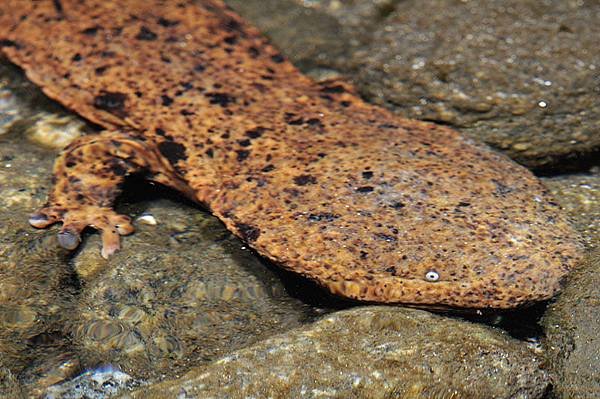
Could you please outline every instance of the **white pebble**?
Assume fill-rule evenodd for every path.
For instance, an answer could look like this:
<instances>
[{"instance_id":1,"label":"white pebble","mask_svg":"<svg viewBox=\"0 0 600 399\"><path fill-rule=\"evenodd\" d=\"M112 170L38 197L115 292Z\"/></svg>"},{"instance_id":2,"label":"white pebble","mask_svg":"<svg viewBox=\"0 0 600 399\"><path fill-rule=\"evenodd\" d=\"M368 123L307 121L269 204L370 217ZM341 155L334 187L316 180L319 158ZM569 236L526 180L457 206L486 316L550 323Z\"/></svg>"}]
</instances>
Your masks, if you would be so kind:
<instances>
[{"instance_id":1,"label":"white pebble","mask_svg":"<svg viewBox=\"0 0 600 399\"><path fill-rule=\"evenodd\" d=\"M142 215L136 219L139 222L143 224L152 225L157 225L157 222L153 215L148 214L144 214Z\"/></svg>"}]
</instances>

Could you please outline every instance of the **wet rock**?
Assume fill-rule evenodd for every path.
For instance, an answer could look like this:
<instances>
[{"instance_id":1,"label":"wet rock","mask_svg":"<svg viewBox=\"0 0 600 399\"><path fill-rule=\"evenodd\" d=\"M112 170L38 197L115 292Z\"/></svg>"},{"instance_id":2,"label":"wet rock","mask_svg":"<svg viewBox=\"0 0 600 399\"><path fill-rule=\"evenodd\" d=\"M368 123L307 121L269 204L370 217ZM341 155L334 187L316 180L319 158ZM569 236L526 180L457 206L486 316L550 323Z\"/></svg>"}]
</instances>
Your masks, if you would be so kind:
<instances>
[{"instance_id":1,"label":"wet rock","mask_svg":"<svg viewBox=\"0 0 600 399\"><path fill-rule=\"evenodd\" d=\"M12 126L21 119L15 97L11 91L4 88L5 83L0 81L0 135L4 134L9 131Z\"/></svg>"},{"instance_id":2,"label":"wet rock","mask_svg":"<svg viewBox=\"0 0 600 399\"><path fill-rule=\"evenodd\" d=\"M294 398L337 397L350 398L385 398L400 397L539 398L548 386L548 374L540 368L540 359L524 344L490 328L438 316L423 311L388 307L362 307L332 314L313 324L267 340L249 348L238 351L206 366L194 369L180 379L164 382L124 397L143 398L164 398L176 396L183 398L226 397L231 398L255 397Z\"/></svg>"},{"instance_id":3,"label":"wet rock","mask_svg":"<svg viewBox=\"0 0 600 399\"><path fill-rule=\"evenodd\" d=\"M3 366L0 361L0 398L12 398L16 399L25 398L25 392L19 383L15 375L7 368Z\"/></svg>"},{"instance_id":4,"label":"wet rock","mask_svg":"<svg viewBox=\"0 0 600 399\"><path fill-rule=\"evenodd\" d=\"M0 308L0 358L6 371L4 375L10 375L15 379L29 378L33 386L43 386L43 373L30 373L33 367L40 367L68 345L68 338L65 332L65 315L69 314L72 307L74 290L74 277L68 266L68 253L57 246L55 231L36 231L27 224L28 213L42 204L46 193L44 188L49 182L48 170L51 166L54 154L39 149L29 144L13 131L0 136L0 221Z\"/></svg>"},{"instance_id":5,"label":"wet rock","mask_svg":"<svg viewBox=\"0 0 600 399\"><path fill-rule=\"evenodd\" d=\"M600 152L600 137L597 133L600 111L598 85L600 58L595 45L600 29L596 22L600 16L600 6L592 2L550 2L541 7L534 1L484 2L397 1L361 2L273 0L269 2L229 0L234 8L266 32L283 51L304 70L334 69L354 80L361 94L369 100L391 108L408 117L435 121L454 126L466 134L500 149L519 162L545 172L588 166ZM286 31L293 21L293 35Z\"/></svg>"},{"instance_id":6,"label":"wet rock","mask_svg":"<svg viewBox=\"0 0 600 399\"><path fill-rule=\"evenodd\" d=\"M23 131L36 123L40 117L47 116L52 116L57 119L65 117L68 115L62 106L48 99L39 88L25 78L21 70L17 67L11 64L0 55L0 135Z\"/></svg>"},{"instance_id":7,"label":"wet rock","mask_svg":"<svg viewBox=\"0 0 600 399\"><path fill-rule=\"evenodd\" d=\"M28 393L30 397L43 397L48 388L56 384L61 384L72 379L76 375L81 372L81 365L76 354L69 352L69 348L65 347L52 348L50 353L45 353L45 356L33 360L28 366L26 370L19 375L19 380L22 382L23 386L28 388Z\"/></svg>"},{"instance_id":8,"label":"wet rock","mask_svg":"<svg viewBox=\"0 0 600 399\"><path fill-rule=\"evenodd\" d=\"M553 391L553 397L560 398L595 398L600 397L600 380L597 367L600 363L600 338L597 333L600 329L600 249L591 253L587 262L571 274L567 285L556 302L550 306L543 320L546 336L544 343L552 379Z\"/></svg>"},{"instance_id":9,"label":"wet rock","mask_svg":"<svg viewBox=\"0 0 600 399\"><path fill-rule=\"evenodd\" d=\"M77 138L84 134L85 123L80 119L70 116L59 116L55 114L43 113L39 117L27 131L27 137L33 142L38 145L52 149L59 150L63 148Z\"/></svg>"},{"instance_id":10,"label":"wet rock","mask_svg":"<svg viewBox=\"0 0 600 399\"><path fill-rule=\"evenodd\" d=\"M228 0L225 2L254 24L265 34L270 37L274 44L302 70L317 79L326 79L340 76L339 70L344 70L353 53L362 46L368 43L374 26L394 7L395 0L377 0L368 2L356 0L343 1L333 0L314 0L309 1L293 0Z\"/></svg>"},{"instance_id":11,"label":"wet rock","mask_svg":"<svg viewBox=\"0 0 600 399\"><path fill-rule=\"evenodd\" d=\"M400 2L392 15L383 22L370 45L364 51L356 53L353 68L358 72L357 81L361 92L372 100L393 108L406 116L451 124L467 134L501 149L517 161L536 169L549 168L568 161L579 162L582 155L590 157L600 149L600 136L597 131L600 115L598 84L600 56L595 49L600 27L596 22L600 16L600 5L590 2L549 2L541 6L536 1L473 2L410 1Z\"/></svg>"},{"instance_id":12,"label":"wet rock","mask_svg":"<svg viewBox=\"0 0 600 399\"><path fill-rule=\"evenodd\" d=\"M54 386L47 390L44 397L48 399L103 399L114 395L121 390L131 390L140 386L142 382L123 372L109 365L85 372L73 379L62 384Z\"/></svg>"},{"instance_id":13,"label":"wet rock","mask_svg":"<svg viewBox=\"0 0 600 399\"><path fill-rule=\"evenodd\" d=\"M596 167L591 173L547 178L543 181L555 195L572 218L574 225L581 233L589 250L587 261L569 275L566 285L559 297L549 308L543 319L543 324L546 336L543 342L551 374L553 389L552 398L594 398L600 396L600 382L598 376L598 364L600 364L600 340L598 336L600 325L600 267L600 172Z\"/></svg>"},{"instance_id":14,"label":"wet rock","mask_svg":"<svg viewBox=\"0 0 600 399\"><path fill-rule=\"evenodd\" d=\"M554 196L568 213L575 227L583 238L585 244L588 249L600 248L600 168L593 168L589 174L582 174L566 175L543 179L544 184L548 187Z\"/></svg>"},{"instance_id":15,"label":"wet rock","mask_svg":"<svg viewBox=\"0 0 600 399\"><path fill-rule=\"evenodd\" d=\"M156 200L149 203L137 203L134 208L142 208L156 219L157 225L136 224L137 233L124 239L122 250L108 261L100 257L98 236L92 235L74 261L74 267L85 281L78 312L79 319L74 328L75 341L86 365L111 363L120 367L124 372L147 378L170 376L183 372L189 367L211 360L295 326L309 316L308 308L287 295L280 279L237 239L232 236L217 219L197 209L167 200Z\"/></svg>"}]
</instances>

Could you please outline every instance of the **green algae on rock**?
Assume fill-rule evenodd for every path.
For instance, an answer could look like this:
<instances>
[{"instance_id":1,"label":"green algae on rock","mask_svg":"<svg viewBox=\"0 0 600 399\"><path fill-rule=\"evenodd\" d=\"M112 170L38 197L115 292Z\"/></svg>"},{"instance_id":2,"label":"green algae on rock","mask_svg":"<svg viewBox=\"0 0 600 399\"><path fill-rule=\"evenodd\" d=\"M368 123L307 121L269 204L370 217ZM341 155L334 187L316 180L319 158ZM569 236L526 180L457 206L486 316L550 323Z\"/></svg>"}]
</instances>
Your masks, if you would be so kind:
<instances>
[{"instance_id":1,"label":"green algae on rock","mask_svg":"<svg viewBox=\"0 0 600 399\"><path fill-rule=\"evenodd\" d=\"M177 4L141 1L121 3L107 1L23 3L19 1L5 1L0 18L2 51L51 97L110 131L76 140L62 153L55 167L56 182L47 205L30 222L40 228L61 220L60 243L71 250L79 244L79 234L88 224L101 231L105 257L119 249L120 236L134 231L127 217L115 213L111 206L126 175L147 170L151 179L177 189L208 208L232 231L260 253L281 266L316 281L334 294L365 301L474 308L509 308L549 298L558 290L563 276L578 263L582 249L559 208L539 181L526 169L444 127L401 118L362 101L344 83L316 84L302 75L252 28L217 0Z\"/></svg>"},{"instance_id":2,"label":"green algae on rock","mask_svg":"<svg viewBox=\"0 0 600 399\"><path fill-rule=\"evenodd\" d=\"M121 398L168 398L178 395L189 399L215 397L241 398L256 397L287 398L438 398L540 398L549 384L548 373L541 369L541 359L524 344L490 328L437 316L424 311L389 307L360 307L331 314L312 324L266 340L254 346L237 351L208 365L193 369L181 378L160 383L123 396Z\"/></svg>"}]
</instances>

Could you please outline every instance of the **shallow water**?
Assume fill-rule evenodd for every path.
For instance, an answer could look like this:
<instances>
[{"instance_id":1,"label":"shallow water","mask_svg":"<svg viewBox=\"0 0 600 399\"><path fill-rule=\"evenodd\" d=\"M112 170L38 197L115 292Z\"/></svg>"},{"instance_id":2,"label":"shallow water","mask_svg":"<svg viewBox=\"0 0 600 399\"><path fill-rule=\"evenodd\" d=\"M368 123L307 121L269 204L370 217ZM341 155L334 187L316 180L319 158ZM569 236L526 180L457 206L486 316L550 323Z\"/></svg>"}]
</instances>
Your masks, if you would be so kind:
<instances>
[{"instance_id":1,"label":"shallow water","mask_svg":"<svg viewBox=\"0 0 600 399\"><path fill-rule=\"evenodd\" d=\"M142 383L178 376L191 367L209 362L277 334L311 322L321 315L359 305L330 296L311 282L275 267L256 255L205 211L169 190L132 179L117 205L118 210L136 217L149 213L158 221L156 226L136 222L137 234L125 238L123 251L107 262L99 258L99 237L94 231L88 231L81 249L69 254L56 245L56 228L45 231L35 230L26 224L27 215L43 203L50 183L50 170L56 151L43 142L55 143L63 127L55 121L63 117L78 119L46 98L25 79L19 70L2 61L0 71L0 393L10 396L25 393L40 395L50 386L82 376L65 390L76 397L100 390L101 396L120 383L128 389ZM529 308L499 313L471 314L443 311L443 315L489 325L506 331L514 337L535 346L543 332L538 323L547 306L542 303ZM584 187L567 192L560 184L561 176L547 179L549 187L564 199L578 196ZM589 247L596 245L597 226L579 222ZM96 130L92 125L72 128L80 134ZM574 215L581 214L581 207L566 207ZM579 198L571 203L584 203L591 197Z\"/></svg>"}]
</instances>

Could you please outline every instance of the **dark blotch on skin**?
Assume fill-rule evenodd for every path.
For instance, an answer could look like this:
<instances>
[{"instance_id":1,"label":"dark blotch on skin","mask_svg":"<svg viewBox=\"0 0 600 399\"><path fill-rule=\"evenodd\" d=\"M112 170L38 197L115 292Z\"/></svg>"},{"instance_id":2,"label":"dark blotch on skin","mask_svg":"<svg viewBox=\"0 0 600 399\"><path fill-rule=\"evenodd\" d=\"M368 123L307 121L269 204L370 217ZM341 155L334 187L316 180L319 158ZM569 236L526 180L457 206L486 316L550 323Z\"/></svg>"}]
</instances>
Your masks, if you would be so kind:
<instances>
[{"instance_id":1,"label":"dark blotch on skin","mask_svg":"<svg viewBox=\"0 0 600 399\"><path fill-rule=\"evenodd\" d=\"M242 239L249 242L254 241L260 236L261 232L259 228L247 224L241 223L236 223L236 227Z\"/></svg>"},{"instance_id":2,"label":"dark blotch on skin","mask_svg":"<svg viewBox=\"0 0 600 399\"><path fill-rule=\"evenodd\" d=\"M217 104L223 107L227 107L230 103L234 103L236 98L225 93L222 93L214 92L212 93L207 93L206 95L210 100L209 99L210 104Z\"/></svg>"},{"instance_id":3,"label":"dark blotch on skin","mask_svg":"<svg viewBox=\"0 0 600 399\"><path fill-rule=\"evenodd\" d=\"M246 159L250 155L250 151L248 150L238 150L236 151L237 155L237 161L241 162L242 161Z\"/></svg>"},{"instance_id":4,"label":"dark blotch on skin","mask_svg":"<svg viewBox=\"0 0 600 399\"><path fill-rule=\"evenodd\" d=\"M321 213L311 214L308 216L308 220L311 221L316 222L321 221L330 222L340 217L340 215L334 214L328 212L325 212Z\"/></svg>"},{"instance_id":5,"label":"dark blotch on skin","mask_svg":"<svg viewBox=\"0 0 600 399\"><path fill-rule=\"evenodd\" d=\"M395 203L391 204L391 207L395 209L401 209L405 207L405 205L403 203L399 202L393 202Z\"/></svg>"},{"instance_id":6,"label":"dark blotch on skin","mask_svg":"<svg viewBox=\"0 0 600 399\"><path fill-rule=\"evenodd\" d=\"M194 67L194 71L199 72L203 72L206 68L203 64L196 64Z\"/></svg>"},{"instance_id":7,"label":"dark blotch on skin","mask_svg":"<svg viewBox=\"0 0 600 399\"><path fill-rule=\"evenodd\" d=\"M321 89L322 92L327 93L343 93L346 91L344 87L340 85L336 85L334 86L328 86Z\"/></svg>"},{"instance_id":8,"label":"dark blotch on skin","mask_svg":"<svg viewBox=\"0 0 600 399\"><path fill-rule=\"evenodd\" d=\"M362 172L362 177L365 179L371 179L373 177L374 173L371 171L366 171Z\"/></svg>"},{"instance_id":9,"label":"dark blotch on skin","mask_svg":"<svg viewBox=\"0 0 600 399\"><path fill-rule=\"evenodd\" d=\"M82 57L81 54L77 53L72 57L72 61L75 62L81 61Z\"/></svg>"},{"instance_id":10,"label":"dark blotch on skin","mask_svg":"<svg viewBox=\"0 0 600 399\"><path fill-rule=\"evenodd\" d=\"M87 36L95 36L100 28L102 27L98 26L94 26L92 27L91 27L84 29L81 33Z\"/></svg>"},{"instance_id":11,"label":"dark blotch on skin","mask_svg":"<svg viewBox=\"0 0 600 399\"><path fill-rule=\"evenodd\" d=\"M240 31L241 33L241 25L237 21L233 19L230 19L224 23L224 26L226 30L231 31Z\"/></svg>"},{"instance_id":12,"label":"dark blotch on skin","mask_svg":"<svg viewBox=\"0 0 600 399\"><path fill-rule=\"evenodd\" d=\"M317 118L311 118L307 120L306 119L306 123L311 126L324 127L322 122Z\"/></svg>"},{"instance_id":13,"label":"dark blotch on skin","mask_svg":"<svg viewBox=\"0 0 600 399\"><path fill-rule=\"evenodd\" d=\"M0 47L13 47L17 49L19 49L22 47L17 42L10 40L6 39L2 39L1 41L0 39Z\"/></svg>"},{"instance_id":14,"label":"dark blotch on skin","mask_svg":"<svg viewBox=\"0 0 600 399\"><path fill-rule=\"evenodd\" d=\"M276 63L280 63L284 62L285 59L284 58L281 54L276 54L272 56L271 55L271 59Z\"/></svg>"},{"instance_id":15,"label":"dark blotch on skin","mask_svg":"<svg viewBox=\"0 0 600 399\"><path fill-rule=\"evenodd\" d=\"M171 27L179 25L180 21L176 20L171 20L161 17L158 20L158 24L164 27Z\"/></svg>"},{"instance_id":16,"label":"dark blotch on skin","mask_svg":"<svg viewBox=\"0 0 600 399\"><path fill-rule=\"evenodd\" d=\"M165 133L164 129L160 128L156 128L155 130L156 134L162 136L162 137L166 137L166 131Z\"/></svg>"},{"instance_id":17,"label":"dark blotch on skin","mask_svg":"<svg viewBox=\"0 0 600 399\"><path fill-rule=\"evenodd\" d=\"M315 184L317 180L314 176L308 175L299 175L293 179L295 184L298 185L303 186L309 184Z\"/></svg>"},{"instance_id":18,"label":"dark blotch on skin","mask_svg":"<svg viewBox=\"0 0 600 399\"><path fill-rule=\"evenodd\" d=\"M127 173L127 169L117 162L116 162L112 164L111 169L115 175L120 176L125 176Z\"/></svg>"},{"instance_id":19,"label":"dark blotch on skin","mask_svg":"<svg viewBox=\"0 0 600 399\"><path fill-rule=\"evenodd\" d=\"M264 168L263 167L261 171L265 173L271 172L271 171L275 169L275 166L271 164L268 164L270 165L266 165Z\"/></svg>"},{"instance_id":20,"label":"dark blotch on skin","mask_svg":"<svg viewBox=\"0 0 600 399\"><path fill-rule=\"evenodd\" d=\"M234 35L233 35L226 37L224 40L224 42L230 45L232 45L236 43L237 41L237 37Z\"/></svg>"},{"instance_id":21,"label":"dark blotch on skin","mask_svg":"<svg viewBox=\"0 0 600 399\"><path fill-rule=\"evenodd\" d=\"M381 240L388 242L393 242L397 241L397 238L393 236L382 233L375 233L374 235L376 239Z\"/></svg>"},{"instance_id":22,"label":"dark blotch on skin","mask_svg":"<svg viewBox=\"0 0 600 399\"><path fill-rule=\"evenodd\" d=\"M363 187L359 187L354 191L361 193L368 193L373 191L374 189L373 187L369 186L361 186Z\"/></svg>"},{"instance_id":23,"label":"dark blotch on skin","mask_svg":"<svg viewBox=\"0 0 600 399\"><path fill-rule=\"evenodd\" d=\"M158 36L156 36L158 35L143 25L140 29L140 31L135 37L137 40L152 41L156 40Z\"/></svg>"},{"instance_id":24,"label":"dark blotch on skin","mask_svg":"<svg viewBox=\"0 0 600 399\"><path fill-rule=\"evenodd\" d=\"M173 103L173 99L170 97L166 95L162 95L161 97L162 105L165 106L169 106Z\"/></svg>"},{"instance_id":25,"label":"dark blotch on skin","mask_svg":"<svg viewBox=\"0 0 600 399\"><path fill-rule=\"evenodd\" d=\"M127 95L123 93L117 92L104 92L94 98L93 105L95 108L103 110L120 117L123 117L127 115L125 108L125 104L127 99Z\"/></svg>"},{"instance_id":26,"label":"dark blotch on skin","mask_svg":"<svg viewBox=\"0 0 600 399\"><path fill-rule=\"evenodd\" d=\"M178 143L170 141L165 141L158 144L158 148L160 153L168 159L171 164L176 164L180 160L186 159L186 150L184 146Z\"/></svg>"},{"instance_id":27,"label":"dark blotch on skin","mask_svg":"<svg viewBox=\"0 0 600 399\"><path fill-rule=\"evenodd\" d=\"M104 74L108 68L108 66L100 66L102 67L97 67L95 70L95 74L99 76Z\"/></svg>"},{"instance_id":28,"label":"dark blotch on skin","mask_svg":"<svg viewBox=\"0 0 600 399\"><path fill-rule=\"evenodd\" d=\"M63 8L62 4L60 0L53 0L53 4L55 9L56 9L57 13L62 14L63 12Z\"/></svg>"},{"instance_id":29,"label":"dark blotch on skin","mask_svg":"<svg viewBox=\"0 0 600 399\"><path fill-rule=\"evenodd\" d=\"M257 127L257 128L246 131L245 135L251 139L255 139L260 137L266 130L266 129L261 127Z\"/></svg>"}]
</instances>

